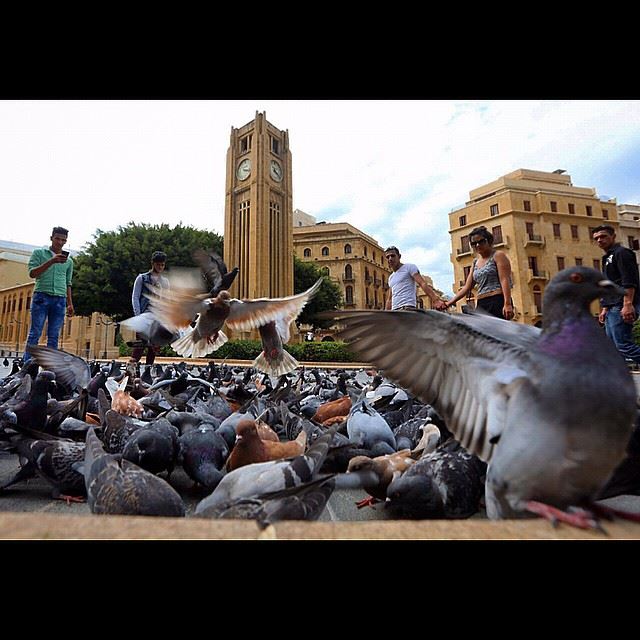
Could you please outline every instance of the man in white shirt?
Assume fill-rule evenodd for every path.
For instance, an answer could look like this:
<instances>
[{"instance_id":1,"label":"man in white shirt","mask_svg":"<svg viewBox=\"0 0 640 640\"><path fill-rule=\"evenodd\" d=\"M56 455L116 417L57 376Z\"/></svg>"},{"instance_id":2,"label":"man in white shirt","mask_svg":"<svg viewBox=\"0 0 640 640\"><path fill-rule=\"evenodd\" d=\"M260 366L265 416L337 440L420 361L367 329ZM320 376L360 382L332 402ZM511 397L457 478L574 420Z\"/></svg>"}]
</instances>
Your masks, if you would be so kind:
<instances>
[{"instance_id":1,"label":"man in white shirt","mask_svg":"<svg viewBox=\"0 0 640 640\"><path fill-rule=\"evenodd\" d=\"M400 263L401 254L396 246L390 246L384 252L389 266L393 272L388 279L391 295L387 297L386 310L417 310L416 282L431 299L433 308L440 311L446 310L447 306L420 274L416 265L411 263Z\"/></svg>"}]
</instances>

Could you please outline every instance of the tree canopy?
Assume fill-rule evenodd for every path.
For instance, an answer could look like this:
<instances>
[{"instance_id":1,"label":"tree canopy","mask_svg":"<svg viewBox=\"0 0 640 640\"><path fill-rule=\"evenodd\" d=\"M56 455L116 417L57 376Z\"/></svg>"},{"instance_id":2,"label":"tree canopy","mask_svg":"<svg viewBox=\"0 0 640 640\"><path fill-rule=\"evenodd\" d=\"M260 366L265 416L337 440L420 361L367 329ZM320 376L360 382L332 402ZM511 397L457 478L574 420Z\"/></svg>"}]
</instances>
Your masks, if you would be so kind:
<instances>
[{"instance_id":1,"label":"tree canopy","mask_svg":"<svg viewBox=\"0 0 640 640\"><path fill-rule=\"evenodd\" d=\"M196 267L191 255L196 248L213 249L222 256L224 239L214 232L204 231L180 224L172 228L167 224L154 225L130 223L126 226L107 232L97 229L93 241L74 260L73 295L75 311L80 315L89 315L97 310L119 321L132 316L131 294L134 281L138 274L151 269L151 254L157 250L164 251L167 255L166 271L170 273L172 267Z\"/></svg>"},{"instance_id":2,"label":"tree canopy","mask_svg":"<svg viewBox=\"0 0 640 640\"><path fill-rule=\"evenodd\" d=\"M300 293L310 288L322 276L323 282L318 292L305 307L297 319L297 324L308 324L316 328L327 328L334 324L334 320L322 320L315 318L315 314L325 311L334 310L342 306L342 294L339 286L332 282L328 276L324 275L321 269L311 262L305 262L294 256L294 293Z\"/></svg>"}]
</instances>

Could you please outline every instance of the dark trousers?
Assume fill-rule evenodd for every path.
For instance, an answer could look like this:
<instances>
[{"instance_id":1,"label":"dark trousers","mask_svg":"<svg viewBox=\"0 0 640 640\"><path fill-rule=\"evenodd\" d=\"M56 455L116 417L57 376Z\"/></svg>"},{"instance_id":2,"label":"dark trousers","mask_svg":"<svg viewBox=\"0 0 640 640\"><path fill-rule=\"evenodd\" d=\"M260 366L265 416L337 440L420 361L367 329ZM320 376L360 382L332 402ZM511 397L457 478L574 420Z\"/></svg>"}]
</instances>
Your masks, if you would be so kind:
<instances>
[{"instance_id":1,"label":"dark trousers","mask_svg":"<svg viewBox=\"0 0 640 640\"><path fill-rule=\"evenodd\" d=\"M496 317L504 319L503 312L504 302L504 298L503 294L498 294L496 295L489 296L477 300L476 307L481 309Z\"/></svg>"},{"instance_id":2,"label":"dark trousers","mask_svg":"<svg viewBox=\"0 0 640 640\"><path fill-rule=\"evenodd\" d=\"M133 348L131 358L137 362L139 362L144 352L146 340L140 333L136 333L136 340L142 342L143 346L137 346ZM145 363L147 365L151 365L154 363L156 355L160 350L159 346L153 345L146 343L147 353Z\"/></svg>"}]
</instances>

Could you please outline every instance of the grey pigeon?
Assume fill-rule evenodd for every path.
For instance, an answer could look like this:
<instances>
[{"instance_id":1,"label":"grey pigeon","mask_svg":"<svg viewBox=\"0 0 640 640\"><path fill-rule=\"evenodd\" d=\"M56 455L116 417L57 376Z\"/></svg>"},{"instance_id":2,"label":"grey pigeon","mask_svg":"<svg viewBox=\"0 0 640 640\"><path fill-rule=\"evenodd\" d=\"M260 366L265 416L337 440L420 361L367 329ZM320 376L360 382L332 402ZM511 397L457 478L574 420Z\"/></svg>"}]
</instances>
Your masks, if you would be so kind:
<instances>
[{"instance_id":1,"label":"grey pigeon","mask_svg":"<svg viewBox=\"0 0 640 640\"><path fill-rule=\"evenodd\" d=\"M347 432L350 440L357 446L375 451L378 456L392 453L396 451L396 441L393 432L388 424L384 419L369 403L364 396L352 406L347 419Z\"/></svg>"},{"instance_id":2,"label":"grey pigeon","mask_svg":"<svg viewBox=\"0 0 640 640\"><path fill-rule=\"evenodd\" d=\"M229 448L221 435L217 433L212 424L203 424L181 435L179 439L182 462L182 466L186 474L193 480L210 490L214 490L224 475L222 469L229 453Z\"/></svg>"},{"instance_id":3,"label":"grey pigeon","mask_svg":"<svg viewBox=\"0 0 640 640\"><path fill-rule=\"evenodd\" d=\"M91 371L87 362L82 358L73 354L46 346L34 345L27 345L27 352L31 354L33 359L44 369L55 373L57 382L61 383L72 391L80 389L86 388L91 378Z\"/></svg>"},{"instance_id":4,"label":"grey pigeon","mask_svg":"<svg viewBox=\"0 0 640 640\"><path fill-rule=\"evenodd\" d=\"M332 312L346 327L341 336L351 342L350 348L425 402L431 403L463 446L489 464L486 487L487 514L490 518L521 517L531 511L552 519L573 505L590 504L623 457L632 431L636 410L636 389L626 363L590 313L591 301L609 293L623 294L623 290L594 269L578 266L559 271L545 288L543 330L514 322L478 315L448 314L430 310L425 312Z\"/></svg>"},{"instance_id":5,"label":"grey pigeon","mask_svg":"<svg viewBox=\"0 0 640 640\"><path fill-rule=\"evenodd\" d=\"M229 273L226 265L221 257L213 250L206 251L202 249L196 249L193 253L193 259L200 268L205 283L211 297L216 297L223 290L228 290L232 285L239 271L238 267L234 267Z\"/></svg>"},{"instance_id":6,"label":"grey pigeon","mask_svg":"<svg viewBox=\"0 0 640 640\"><path fill-rule=\"evenodd\" d=\"M185 516L184 505L180 496L166 481L142 469L133 463L105 452L101 442L91 427L87 434L85 457L83 468L88 504L93 514L164 516Z\"/></svg>"}]
</instances>

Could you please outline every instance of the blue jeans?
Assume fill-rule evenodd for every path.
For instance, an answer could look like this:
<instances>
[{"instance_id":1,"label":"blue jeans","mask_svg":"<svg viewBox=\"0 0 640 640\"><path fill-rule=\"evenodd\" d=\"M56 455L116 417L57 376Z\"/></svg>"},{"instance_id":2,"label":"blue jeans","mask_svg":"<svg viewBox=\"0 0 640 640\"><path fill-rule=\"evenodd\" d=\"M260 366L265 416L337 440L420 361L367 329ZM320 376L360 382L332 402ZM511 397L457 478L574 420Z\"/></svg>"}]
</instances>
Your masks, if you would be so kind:
<instances>
[{"instance_id":1,"label":"blue jeans","mask_svg":"<svg viewBox=\"0 0 640 640\"><path fill-rule=\"evenodd\" d=\"M609 307L605 319L605 330L606 334L614 343L616 347L623 356L640 364L640 346L635 343L632 336L632 331L633 325L623 321L621 314L621 306ZM640 318L640 304L636 308L636 315Z\"/></svg>"},{"instance_id":2,"label":"blue jeans","mask_svg":"<svg viewBox=\"0 0 640 640\"><path fill-rule=\"evenodd\" d=\"M66 296L56 296L40 292L35 292L33 296L31 308L31 324L29 333L27 339L27 345L37 345L44 326L45 320L47 321L47 346L58 349L58 341L60 332L64 322L66 310ZM24 361L26 362L31 358L30 354L25 352Z\"/></svg>"}]
</instances>

